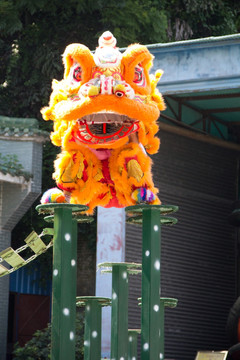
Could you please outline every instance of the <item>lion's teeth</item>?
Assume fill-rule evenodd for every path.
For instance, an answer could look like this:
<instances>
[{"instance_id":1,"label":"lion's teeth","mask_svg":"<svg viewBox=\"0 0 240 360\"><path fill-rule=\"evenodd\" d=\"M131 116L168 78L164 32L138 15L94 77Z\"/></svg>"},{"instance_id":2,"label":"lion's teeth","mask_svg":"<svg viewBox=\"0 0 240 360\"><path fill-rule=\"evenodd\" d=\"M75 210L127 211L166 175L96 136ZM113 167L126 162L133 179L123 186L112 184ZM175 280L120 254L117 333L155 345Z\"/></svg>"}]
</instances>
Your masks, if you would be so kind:
<instances>
[{"instance_id":1,"label":"lion's teeth","mask_svg":"<svg viewBox=\"0 0 240 360\"><path fill-rule=\"evenodd\" d=\"M127 115L121 115L116 113L104 112L98 112L100 113L95 113L88 115L84 116L84 117L78 120L81 125L88 124L88 125L101 124L105 123L117 125L122 124L132 124L137 120L129 118Z\"/></svg>"}]
</instances>

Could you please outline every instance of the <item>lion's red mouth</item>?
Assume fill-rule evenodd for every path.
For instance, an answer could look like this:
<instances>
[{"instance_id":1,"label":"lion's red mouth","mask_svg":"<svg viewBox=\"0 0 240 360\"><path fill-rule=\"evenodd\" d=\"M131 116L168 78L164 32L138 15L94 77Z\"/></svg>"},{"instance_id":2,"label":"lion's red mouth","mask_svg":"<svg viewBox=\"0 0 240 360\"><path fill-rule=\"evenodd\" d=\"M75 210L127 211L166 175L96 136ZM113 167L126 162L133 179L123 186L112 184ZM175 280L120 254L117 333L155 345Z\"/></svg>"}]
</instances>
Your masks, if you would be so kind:
<instances>
[{"instance_id":1,"label":"lion's red mouth","mask_svg":"<svg viewBox=\"0 0 240 360\"><path fill-rule=\"evenodd\" d=\"M122 138L131 134L139 129L138 121L127 116L109 112L103 113L102 112L88 115L78 120L79 126L78 130L74 135L77 139L83 143L88 144L100 144L112 143Z\"/></svg>"}]
</instances>

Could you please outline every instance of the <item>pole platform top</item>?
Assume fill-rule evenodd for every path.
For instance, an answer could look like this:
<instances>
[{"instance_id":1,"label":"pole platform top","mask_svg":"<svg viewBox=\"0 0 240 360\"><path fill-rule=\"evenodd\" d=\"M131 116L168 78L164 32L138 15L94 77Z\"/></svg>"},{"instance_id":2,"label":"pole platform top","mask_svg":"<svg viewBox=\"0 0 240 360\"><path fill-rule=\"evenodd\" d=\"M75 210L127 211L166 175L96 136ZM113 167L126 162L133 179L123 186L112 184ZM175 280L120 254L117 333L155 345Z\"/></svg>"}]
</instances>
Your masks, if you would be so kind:
<instances>
[{"instance_id":1,"label":"pole platform top","mask_svg":"<svg viewBox=\"0 0 240 360\"><path fill-rule=\"evenodd\" d=\"M54 211L57 209L71 209L72 211L72 215L73 219L77 221L79 223L90 223L94 221L94 218L83 213L84 211L88 210L88 206L87 205L63 203L52 203L48 204L41 204L36 206L36 210L41 214L45 215L47 214L50 216L46 216L44 219L46 222L51 223L54 221Z\"/></svg>"},{"instance_id":2,"label":"pole platform top","mask_svg":"<svg viewBox=\"0 0 240 360\"><path fill-rule=\"evenodd\" d=\"M71 209L73 213L74 212L84 211L88 210L88 206L84 205L75 204L63 203L51 203L47 204L41 204L36 206L36 210L40 213L38 214L53 214L55 209Z\"/></svg>"},{"instance_id":3,"label":"pole platform top","mask_svg":"<svg viewBox=\"0 0 240 360\"><path fill-rule=\"evenodd\" d=\"M76 306L85 306L89 304L94 302L94 303L99 305L103 307L106 306L111 306L111 299L106 297L87 296L86 296L78 296L80 297L76 297Z\"/></svg>"},{"instance_id":4,"label":"pole platform top","mask_svg":"<svg viewBox=\"0 0 240 360\"><path fill-rule=\"evenodd\" d=\"M139 205L130 206L126 207L125 210L128 214L128 216L133 216L137 214L141 213L145 210L151 210L149 209L159 210L162 216L163 215L169 214L179 210L179 207L175 205L159 205L141 204L137 204Z\"/></svg>"},{"instance_id":5,"label":"pole platform top","mask_svg":"<svg viewBox=\"0 0 240 360\"><path fill-rule=\"evenodd\" d=\"M78 212L74 212L73 214L72 212L72 218L78 222L76 223L90 223L94 221L94 218L90 216L86 215L77 215L79 214ZM50 215L45 217L44 216L44 220L49 223L53 223L54 221L54 215Z\"/></svg>"},{"instance_id":6,"label":"pole platform top","mask_svg":"<svg viewBox=\"0 0 240 360\"><path fill-rule=\"evenodd\" d=\"M128 329L128 335L141 334L141 329Z\"/></svg>"},{"instance_id":7,"label":"pole platform top","mask_svg":"<svg viewBox=\"0 0 240 360\"><path fill-rule=\"evenodd\" d=\"M160 303L161 301L164 305L164 307L176 308L175 307L177 306L178 300L179 299L173 298L169 298L161 297L160 299Z\"/></svg>"},{"instance_id":8,"label":"pole platform top","mask_svg":"<svg viewBox=\"0 0 240 360\"><path fill-rule=\"evenodd\" d=\"M178 206L172 205L156 205L142 204L138 204L138 205L126 207L126 211L128 216L126 220L126 222L131 224L142 225L143 221L143 216L144 212L145 214L149 213L149 210L158 211L159 211L161 215L160 218L160 223L163 225L173 225L177 223L177 219L172 217L167 217L164 215L169 214L178 211Z\"/></svg>"},{"instance_id":9,"label":"pole platform top","mask_svg":"<svg viewBox=\"0 0 240 360\"><path fill-rule=\"evenodd\" d=\"M164 307L175 308L177 306L178 300L179 299L174 298L170 298L160 297L160 303L164 305ZM142 298L140 298L142 297L138 298L139 303L138 304L140 307L142 304Z\"/></svg>"},{"instance_id":10,"label":"pole platform top","mask_svg":"<svg viewBox=\"0 0 240 360\"><path fill-rule=\"evenodd\" d=\"M104 262L98 264L98 269L101 268L108 268L110 269L105 269L101 270L101 273L110 273L113 271L109 268L117 267L120 268L125 268L128 274L135 275L141 273L142 264L138 263L119 262Z\"/></svg>"},{"instance_id":11,"label":"pole platform top","mask_svg":"<svg viewBox=\"0 0 240 360\"><path fill-rule=\"evenodd\" d=\"M171 217L161 216L160 219L160 223L163 225L173 225L177 223L179 221L175 218ZM141 225L142 225L143 221L143 219L141 215L137 216L133 216L126 219L126 222L130 224Z\"/></svg>"}]
</instances>

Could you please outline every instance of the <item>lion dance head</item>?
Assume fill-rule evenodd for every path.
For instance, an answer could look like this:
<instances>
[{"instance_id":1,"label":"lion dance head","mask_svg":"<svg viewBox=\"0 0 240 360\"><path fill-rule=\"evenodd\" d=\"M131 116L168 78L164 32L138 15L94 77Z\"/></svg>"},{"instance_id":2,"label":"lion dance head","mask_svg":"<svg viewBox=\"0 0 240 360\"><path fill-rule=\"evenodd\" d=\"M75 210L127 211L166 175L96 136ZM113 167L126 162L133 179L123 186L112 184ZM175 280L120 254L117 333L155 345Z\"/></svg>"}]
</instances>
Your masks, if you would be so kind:
<instances>
[{"instance_id":1,"label":"lion dance head","mask_svg":"<svg viewBox=\"0 0 240 360\"><path fill-rule=\"evenodd\" d=\"M160 140L155 136L158 131L157 121L165 103L157 89L157 83L162 73L159 69L154 76L149 75L149 70L152 64L153 57L145 46L137 44L131 45L122 53L117 49L115 37L107 30L99 39L99 44L94 54L85 46L81 44L71 44L64 50L63 59L65 69L63 81L53 80L52 89L49 106L42 109L42 115L45 120L53 120L54 130L51 135L51 140L54 145L60 146L62 151L55 162L55 171L53 175L58 187L64 192L65 198L72 203L88 204L90 214L96 206L113 207L124 207L141 202L160 204L152 179L151 168L151 160L147 154L153 154L158 151Z\"/></svg>"}]
</instances>

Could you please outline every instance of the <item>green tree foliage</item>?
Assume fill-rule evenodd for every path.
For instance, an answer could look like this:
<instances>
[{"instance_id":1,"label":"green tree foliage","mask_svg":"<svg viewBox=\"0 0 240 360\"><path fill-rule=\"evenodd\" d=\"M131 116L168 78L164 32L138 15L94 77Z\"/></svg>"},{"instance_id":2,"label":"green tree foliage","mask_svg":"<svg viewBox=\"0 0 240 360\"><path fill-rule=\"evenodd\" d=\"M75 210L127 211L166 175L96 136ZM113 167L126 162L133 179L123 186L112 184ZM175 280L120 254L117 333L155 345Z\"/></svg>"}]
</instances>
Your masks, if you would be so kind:
<instances>
[{"instance_id":1,"label":"green tree foliage","mask_svg":"<svg viewBox=\"0 0 240 360\"><path fill-rule=\"evenodd\" d=\"M220 36L240 32L240 4L238 0L169 0L167 3L166 10L168 14L168 32L169 40L180 40L192 38L199 38L213 36Z\"/></svg>"},{"instance_id":2,"label":"green tree foliage","mask_svg":"<svg viewBox=\"0 0 240 360\"><path fill-rule=\"evenodd\" d=\"M15 346L13 354L13 360L50 360L51 324L49 324L47 328L42 330L38 330L34 335L32 339L26 343L24 347L20 347L18 343ZM76 325L76 359L83 360L83 335L84 327L83 311L77 312Z\"/></svg>"}]
</instances>

